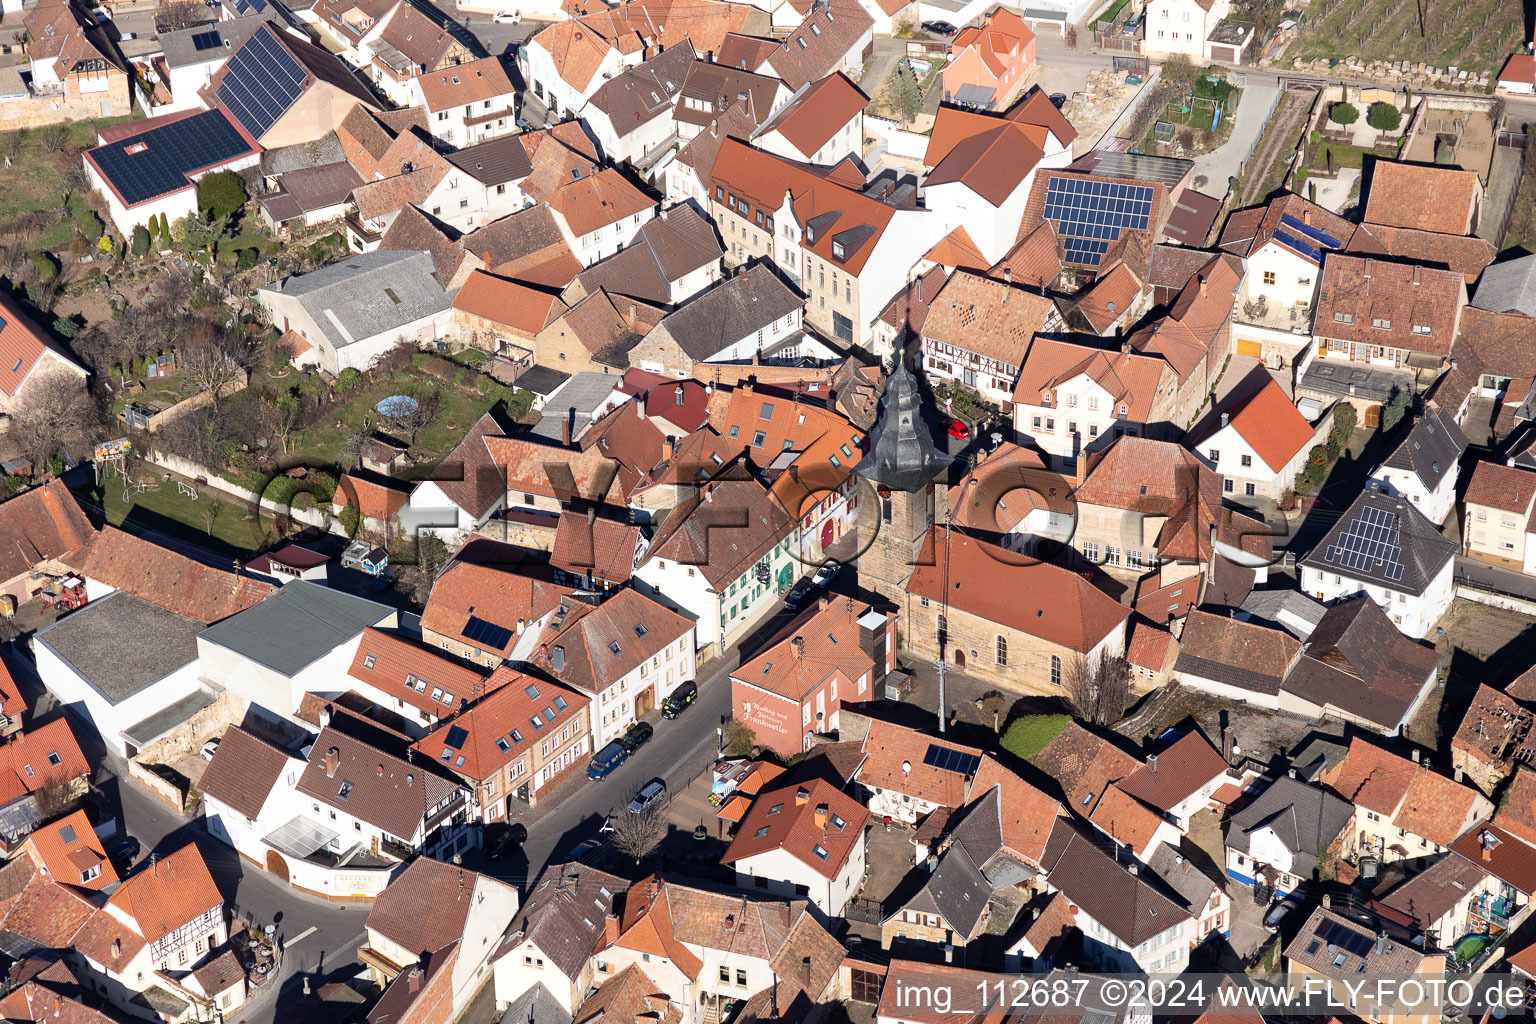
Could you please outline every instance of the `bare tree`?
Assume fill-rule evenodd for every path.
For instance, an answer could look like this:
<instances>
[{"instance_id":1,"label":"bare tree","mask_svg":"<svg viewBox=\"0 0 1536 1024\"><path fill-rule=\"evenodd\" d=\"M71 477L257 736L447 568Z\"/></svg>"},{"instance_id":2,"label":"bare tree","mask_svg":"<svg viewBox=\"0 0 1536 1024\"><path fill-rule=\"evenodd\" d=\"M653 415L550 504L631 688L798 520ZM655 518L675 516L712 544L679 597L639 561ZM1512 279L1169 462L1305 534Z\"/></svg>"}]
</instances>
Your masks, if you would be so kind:
<instances>
[{"instance_id":1,"label":"bare tree","mask_svg":"<svg viewBox=\"0 0 1536 1024\"><path fill-rule=\"evenodd\" d=\"M29 381L12 413L10 437L31 459L38 470L44 472L61 447L91 440L100 435L100 425L83 381L74 373L60 369Z\"/></svg>"},{"instance_id":2,"label":"bare tree","mask_svg":"<svg viewBox=\"0 0 1536 1024\"><path fill-rule=\"evenodd\" d=\"M614 847L621 853L634 859L637 865L654 850L666 833L665 808L660 804L656 804L639 813L621 812L619 819L614 823L613 838Z\"/></svg>"},{"instance_id":3,"label":"bare tree","mask_svg":"<svg viewBox=\"0 0 1536 1024\"><path fill-rule=\"evenodd\" d=\"M72 779L62 778L51 781L34 791L32 795L38 814L43 822L54 821L72 812L79 802L80 794Z\"/></svg>"},{"instance_id":4,"label":"bare tree","mask_svg":"<svg viewBox=\"0 0 1536 1024\"><path fill-rule=\"evenodd\" d=\"M200 513L205 525L205 532L211 536L217 519L224 506L224 502L206 492L201 501Z\"/></svg>"},{"instance_id":5,"label":"bare tree","mask_svg":"<svg viewBox=\"0 0 1536 1024\"><path fill-rule=\"evenodd\" d=\"M303 403L294 389L277 392L264 390L260 393L258 419L265 434L277 440L281 452L287 454L291 437L298 425L303 413Z\"/></svg>"},{"instance_id":6,"label":"bare tree","mask_svg":"<svg viewBox=\"0 0 1536 1024\"><path fill-rule=\"evenodd\" d=\"M363 430L349 435L343 440L342 453L348 464L354 468L361 468L362 458L367 449L371 438L365 421Z\"/></svg>"},{"instance_id":7,"label":"bare tree","mask_svg":"<svg viewBox=\"0 0 1536 1024\"><path fill-rule=\"evenodd\" d=\"M419 431L435 417L440 399L440 388L434 383L423 383L414 387L409 395L414 401L414 406L396 416L388 417L392 429L405 434L410 444L414 444Z\"/></svg>"},{"instance_id":8,"label":"bare tree","mask_svg":"<svg viewBox=\"0 0 1536 1024\"><path fill-rule=\"evenodd\" d=\"M61 153L68 147L70 134L66 124L54 124L45 128L39 133L38 140L40 148L45 152L51 154Z\"/></svg>"},{"instance_id":9,"label":"bare tree","mask_svg":"<svg viewBox=\"0 0 1536 1024\"><path fill-rule=\"evenodd\" d=\"M1091 724L1106 726L1119 721L1123 716L1131 698L1131 675L1128 663L1121 657L1099 657L1075 659L1067 668L1063 681L1064 696L1075 716Z\"/></svg>"},{"instance_id":10,"label":"bare tree","mask_svg":"<svg viewBox=\"0 0 1536 1024\"><path fill-rule=\"evenodd\" d=\"M212 408L216 415L221 408L226 389L244 378L245 373L236 360L220 349L211 345L201 345L178 359L178 369L183 372L185 382L193 392L206 392L210 395Z\"/></svg>"},{"instance_id":11,"label":"bare tree","mask_svg":"<svg viewBox=\"0 0 1536 1024\"><path fill-rule=\"evenodd\" d=\"M159 32L174 31L193 27L207 23L209 19L204 5L193 0L178 0L178 2L162 4L156 12L156 25Z\"/></svg>"},{"instance_id":12,"label":"bare tree","mask_svg":"<svg viewBox=\"0 0 1536 1024\"><path fill-rule=\"evenodd\" d=\"M4 155L10 158L14 161L30 136L30 130L24 127L7 133L0 145Z\"/></svg>"}]
</instances>

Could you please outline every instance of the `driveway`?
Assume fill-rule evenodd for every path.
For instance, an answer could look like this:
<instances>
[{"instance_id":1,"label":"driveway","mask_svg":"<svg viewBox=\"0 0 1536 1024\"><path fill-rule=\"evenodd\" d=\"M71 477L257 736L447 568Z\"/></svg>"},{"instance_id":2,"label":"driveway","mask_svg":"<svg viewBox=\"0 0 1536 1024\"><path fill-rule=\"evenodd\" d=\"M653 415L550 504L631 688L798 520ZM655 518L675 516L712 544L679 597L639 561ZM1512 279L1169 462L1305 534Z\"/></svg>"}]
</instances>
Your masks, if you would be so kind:
<instances>
[{"instance_id":1,"label":"driveway","mask_svg":"<svg viewBox=\"0 0 1536 1024\"><path fill-rule=\"evenodd\" d=\"M1279 92L1275 79L1249 75L1238 104L1232 133L1227 142L1213 151L1195 158L1195 175L1207 177L1208 182L1202 191L1218 198L1226 196L1230 178L1239 174L1257 142L1267 122L1270 109Z\"/></svg>"}]
</instances>

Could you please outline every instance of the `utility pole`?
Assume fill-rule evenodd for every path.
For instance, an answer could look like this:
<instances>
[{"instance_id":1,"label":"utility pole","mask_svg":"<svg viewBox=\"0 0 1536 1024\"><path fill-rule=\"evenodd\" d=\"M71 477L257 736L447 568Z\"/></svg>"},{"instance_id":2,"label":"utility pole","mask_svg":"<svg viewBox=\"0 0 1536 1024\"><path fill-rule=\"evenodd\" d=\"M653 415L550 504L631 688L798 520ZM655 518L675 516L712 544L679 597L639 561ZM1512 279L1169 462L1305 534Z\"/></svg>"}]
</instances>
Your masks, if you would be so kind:
<instances>
[{"instance_id":1,"label":"utility pole","mask_svg":"<svg viewBox=\"0 0 1536 1024\"><path fill-rule=\"evenodd\" d=\"M936 487L935 501L942 504L938 514L942 517L943 568L942 577L943 596L939 613L942 626L938 631L938 728L941 737L947 737L947 693L946 682L947 662L950 577L950 523L947 494L941 494Z\"/></svg>"}]
</instances>

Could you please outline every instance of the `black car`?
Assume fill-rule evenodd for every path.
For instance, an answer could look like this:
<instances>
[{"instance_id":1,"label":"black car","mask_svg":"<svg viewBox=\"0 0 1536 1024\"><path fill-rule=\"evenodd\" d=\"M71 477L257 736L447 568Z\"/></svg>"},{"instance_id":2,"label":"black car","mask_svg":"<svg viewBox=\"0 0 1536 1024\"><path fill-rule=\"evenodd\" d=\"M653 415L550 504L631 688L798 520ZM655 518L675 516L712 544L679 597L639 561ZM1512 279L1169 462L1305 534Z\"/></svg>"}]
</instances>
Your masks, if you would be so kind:
<instances>
[{"instance_id":1,"label":"black car","mask_svg":"<svg viewBox=\"0 0 1536 1024\"><path fill-rule=\"evenodd\" d=\"M922 23L922 28L932 34L948 37L952 37L958 33L958 29L953 25L947 22L941 21L931 21Z\"/></svg>"},{"instance_id":2,"label":"black car","mask_svg":"<svg viewBox=\"0 0 1536 1024\"><path fill-rule=\"evenodd\" d=\"M628 751L632 753L651 739L654 733L654 728L647 722L637 722L629 728L619 741Z\"/></svg>"},{"instance_id":3,"label":"black car","mask_svg":"<svg viewBox=\"0 0 1536 1024\"><path fill-rule=\"evenodd\" d=\"M131 865L137 858L141 848L139 841L130 836L112 845L107 851L108 857L112 864L118 868L120 872Z\"/></svg>"},{"instance_id":4,"label":"black car","mask_svg":"<svg viewBox=\"0 0 1536 1024\"><path fill-rule=\"evenodd\" d=\"M790 611L797 611L803 606L812 593L816 589L808 576L797 581L784 598L784 607Z\"/></svg>"},{"instance_id":5,"label":"black car","mask_svg":"<svg viewBox=\"0 0 1536 1024\"><path fill-rule=\"evenodd\" d=\"M681 712L695 700L698 692L696 684L691 681L686 681L679 686L663 701L661 712L663 718L671 720L677 718Z\"/></svg>"}]
</instances>

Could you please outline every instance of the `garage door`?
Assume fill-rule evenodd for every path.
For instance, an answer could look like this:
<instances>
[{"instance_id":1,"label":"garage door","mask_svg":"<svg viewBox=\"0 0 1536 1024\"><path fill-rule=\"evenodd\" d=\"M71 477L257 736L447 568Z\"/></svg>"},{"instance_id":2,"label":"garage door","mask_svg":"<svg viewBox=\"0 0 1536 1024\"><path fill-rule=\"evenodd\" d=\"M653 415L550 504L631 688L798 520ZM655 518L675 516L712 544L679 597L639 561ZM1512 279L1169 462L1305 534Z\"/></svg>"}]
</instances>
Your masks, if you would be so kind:
<instances>
[{"instance_id":1,"label":"garage door","mask_svg":"<svg viewBox=\"0 0 1536 1024\"><path fill-rule=\"evenodd\" d=\"M1232 46L1216 45L1212 45L1211 50L1211 55L1213 60L1233 63L1237 63L1237 55L1236 48Z\"/></svg>"},{"instance_id":2,"label":"garage door","mask_svg":"<svg viewBox=\"0 0 1536 1024\"><path fill-rule=\"evenodd\" d=\"M1262 346L1260 341L1248 339L1243 339L1236 342L1236 351L1239 356L1251 356L1257 358L1262 358Z\"/></svg>"}]
</instances>

